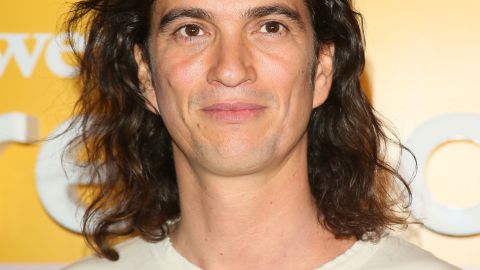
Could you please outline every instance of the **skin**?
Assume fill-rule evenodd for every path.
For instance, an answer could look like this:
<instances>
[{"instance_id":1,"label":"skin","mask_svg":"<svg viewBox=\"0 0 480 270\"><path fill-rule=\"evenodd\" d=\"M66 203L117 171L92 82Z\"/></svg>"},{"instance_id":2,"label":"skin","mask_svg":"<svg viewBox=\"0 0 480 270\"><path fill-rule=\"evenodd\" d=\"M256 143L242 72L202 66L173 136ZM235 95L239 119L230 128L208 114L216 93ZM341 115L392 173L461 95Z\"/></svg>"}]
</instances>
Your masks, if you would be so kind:
<instances>
[{"instance_id":1,"label":"skin","mask_svg":"<svg viewBox=\"0 0 480 270\"><path fill-rule=\"evenodd\" d=\"M150 67L146 63L140 50L136 48L135 53L139 68L139 77L152 110L161 116L171 136L181 204L181 220L170 237L176 250L191 262L204 269L312 269L338 256L353 244L354 239L338 240L318 223L316 208L311 198L308 182L307 153L307 126L312 109L322 104L328 96L332 78L332 47L323 47L315 54L312 30L307 9L302 0L226 0L220 2L216 0L168 0L155 2L149 46Z\"/></svg>"}]
</instances>

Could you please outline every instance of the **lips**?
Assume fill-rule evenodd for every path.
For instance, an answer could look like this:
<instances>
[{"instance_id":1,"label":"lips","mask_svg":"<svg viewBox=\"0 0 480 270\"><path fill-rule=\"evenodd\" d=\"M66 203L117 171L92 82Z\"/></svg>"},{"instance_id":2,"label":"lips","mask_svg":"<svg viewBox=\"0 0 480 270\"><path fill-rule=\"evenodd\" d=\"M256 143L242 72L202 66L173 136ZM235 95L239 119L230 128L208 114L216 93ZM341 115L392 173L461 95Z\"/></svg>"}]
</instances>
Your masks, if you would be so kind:
<instances>
[{"instance_id":1,"label":"lips","mask_svg":"<svg viewBox=\"0 0 480 270\"><path fill-rule=\"evenodd\" d=\"M251 103L235 102L237 103L218 103L202 108L202 111L211 117L217 120L228 123L240 123L259 117L265 110L267 107L259 104Z\"/></svg>"}]
</instances>

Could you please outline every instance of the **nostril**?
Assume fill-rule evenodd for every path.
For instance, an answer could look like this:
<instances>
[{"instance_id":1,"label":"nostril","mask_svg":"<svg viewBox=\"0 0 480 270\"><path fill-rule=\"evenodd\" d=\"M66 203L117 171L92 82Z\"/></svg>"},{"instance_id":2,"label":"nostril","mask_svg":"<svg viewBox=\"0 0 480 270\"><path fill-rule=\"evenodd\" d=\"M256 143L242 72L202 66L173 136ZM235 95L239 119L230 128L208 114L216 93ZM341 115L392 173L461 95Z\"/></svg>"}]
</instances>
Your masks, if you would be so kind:
<instances>
[{"instance_id":1,"label":"nostril","mask_svg":"<svg viewBox=\"0 0 480 270\"><path fill-rule=\"evenodd\" d=\"M214 81L226 86L232 87L237 86L246 82L254 80L253 71L253 67L249 67L242 63L228 63L228 64L224 62L219 65L215 66L210 69L209 76L209 81L214 83Z\"/></svg>"}]
</instances>

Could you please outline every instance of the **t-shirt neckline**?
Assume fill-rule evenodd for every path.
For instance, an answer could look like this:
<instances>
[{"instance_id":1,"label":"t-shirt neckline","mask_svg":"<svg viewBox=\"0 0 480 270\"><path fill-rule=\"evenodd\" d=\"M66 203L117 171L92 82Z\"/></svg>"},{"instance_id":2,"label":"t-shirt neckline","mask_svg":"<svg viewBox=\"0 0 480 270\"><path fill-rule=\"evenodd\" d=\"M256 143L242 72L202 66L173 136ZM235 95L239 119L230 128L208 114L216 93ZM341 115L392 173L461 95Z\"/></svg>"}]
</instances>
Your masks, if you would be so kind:
<instances>
[{"instance_id":1,"label":"t-shirt neckline","mask_svg":"<svg viewBox=\"0 0 480 270\"><path fill-rule=\"evenodd\" d=\"M367 241L358 240L344 252L340 255L318 267L317 267L312 270L327 270L335 268L336 269L352 269L350 270L358 269L364 262L368 261L368 259L373 253L374 249L368 247L373 245L378 246L379 243L374 243ZM182 269L189 270L204 270L191 262L179 253L172 244L170 237L167 237L158 244L163 244L163 251L168 261L175 262L181 265Z\"/></svg>"}]
</instances>

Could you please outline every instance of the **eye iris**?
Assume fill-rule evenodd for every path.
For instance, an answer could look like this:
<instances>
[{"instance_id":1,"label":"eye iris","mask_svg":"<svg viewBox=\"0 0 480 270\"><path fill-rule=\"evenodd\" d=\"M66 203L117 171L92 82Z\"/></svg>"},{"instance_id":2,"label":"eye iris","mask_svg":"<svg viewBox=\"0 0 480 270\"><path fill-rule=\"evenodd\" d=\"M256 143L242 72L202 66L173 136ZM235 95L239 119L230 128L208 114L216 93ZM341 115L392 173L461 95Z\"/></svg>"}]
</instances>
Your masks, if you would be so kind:
<instances>
[{"instance_id":1,"label":"eye iris","mask_svg":"<svg viewBox=\"0 0 480 270\"><path fill-rule=\"evenodd\" d=\"M188 25L186 26L185 27L185 31L186 35L191 36L197 36L199 34L200 30L200 28L198 26L194 25Z\"/></svg>"},{"instance_id":2,"label":"eye iris","mask_svg":"<svg viewBox=\"0 0 480 270\"><path fill-rule=\"evenodd\" d=\"M280 28L280 25L278 23L272 22L270 22L265 25L266 29L266 31L270 33L274 33L279 32Z\"/></svg>"}]
</instances>

